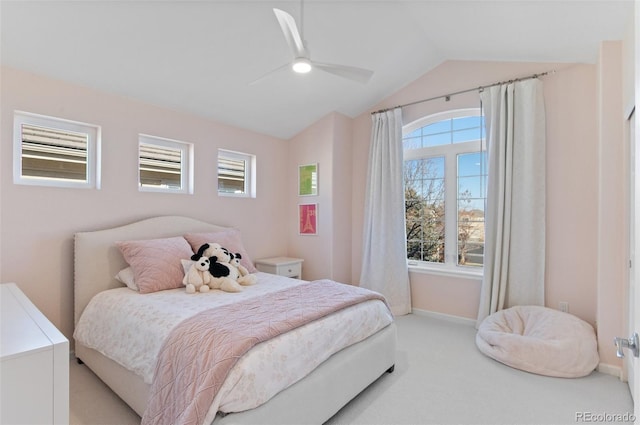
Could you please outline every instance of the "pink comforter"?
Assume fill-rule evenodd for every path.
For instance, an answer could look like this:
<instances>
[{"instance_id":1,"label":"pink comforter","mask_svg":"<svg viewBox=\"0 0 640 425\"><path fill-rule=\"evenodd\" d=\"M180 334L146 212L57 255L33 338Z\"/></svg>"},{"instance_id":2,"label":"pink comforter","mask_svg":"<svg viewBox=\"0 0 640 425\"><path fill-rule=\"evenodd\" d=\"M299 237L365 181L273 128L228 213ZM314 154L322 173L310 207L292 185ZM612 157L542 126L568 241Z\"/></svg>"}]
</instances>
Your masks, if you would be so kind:
<instances>
[{"instance_id":1,"label":"pink comforter","mask_svg":"<svg viewBox=\"0 0 640 425\"><path fill-rule=\"evenodd\" d=\"M328 280L321 280L303 284L258 298L205 311L183 321L174 328L159 353L147 408L142 419L142 424L187 424L202 425L216 394L231 369L241 356L257 344L337 311L364 301L375 299L385 300L380 294L365 289Z\"/></svg>"}]
</instances>

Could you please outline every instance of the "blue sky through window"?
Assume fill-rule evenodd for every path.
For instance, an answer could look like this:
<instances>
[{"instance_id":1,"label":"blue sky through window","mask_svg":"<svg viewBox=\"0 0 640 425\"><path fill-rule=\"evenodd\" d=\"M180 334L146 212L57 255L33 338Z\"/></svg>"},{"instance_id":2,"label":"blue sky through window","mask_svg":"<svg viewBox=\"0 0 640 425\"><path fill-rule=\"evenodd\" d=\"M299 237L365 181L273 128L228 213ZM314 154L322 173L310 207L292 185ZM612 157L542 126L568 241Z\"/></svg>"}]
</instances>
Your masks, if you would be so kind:
<instances>
[{"instance_id":1,"label":"blue sky through window","mask_svg":"<svg viewBox=\"0 0 640 425\"><path fill-rule=\"evenodd\" d=\"M477 140L485 139L485 129L483 116L469 116L442 120L417 129L408 134L403 137L403 145L404 149L416 149Z\"/></svg>"}]
</instances>

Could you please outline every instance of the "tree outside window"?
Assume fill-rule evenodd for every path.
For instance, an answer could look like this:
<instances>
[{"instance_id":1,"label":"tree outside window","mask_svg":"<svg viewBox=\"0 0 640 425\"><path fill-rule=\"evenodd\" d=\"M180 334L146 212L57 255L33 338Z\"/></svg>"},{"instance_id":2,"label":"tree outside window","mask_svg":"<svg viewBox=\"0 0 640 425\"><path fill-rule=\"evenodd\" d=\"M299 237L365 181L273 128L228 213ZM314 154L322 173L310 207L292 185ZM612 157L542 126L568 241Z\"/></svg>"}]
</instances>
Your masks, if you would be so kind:
<instances>
[{"instance_id":1,"label":"tree outside window","mask_svg":"<svg viewBox=\"0 0 640 425\"><path fill-rule=\"evenodd\" d=\"M482 143L484 139L484 121L477 110L462 110L425 118L405 127L405 135L403 139L405 155L404 177L407 249L407 258L411 265L438 265L449 268L460 266L482 267L484 250L484 218L486 194L486 158Z\"/></svg>"}]
</instances>

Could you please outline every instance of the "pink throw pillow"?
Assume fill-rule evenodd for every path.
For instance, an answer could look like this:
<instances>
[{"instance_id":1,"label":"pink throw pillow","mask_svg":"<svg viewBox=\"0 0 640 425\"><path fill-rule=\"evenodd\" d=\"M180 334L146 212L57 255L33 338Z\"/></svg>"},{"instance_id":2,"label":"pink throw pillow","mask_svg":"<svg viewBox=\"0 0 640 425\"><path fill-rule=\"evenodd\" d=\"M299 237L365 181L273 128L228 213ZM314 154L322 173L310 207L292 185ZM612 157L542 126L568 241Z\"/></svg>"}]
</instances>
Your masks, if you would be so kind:
<instances>
[{"instance_id":1,"label":"pink throw pillow","mask_svg":"<svg viewBox=\"0 0 640 425\"><path fill-rule=\"evenodd\" d=\"M181 260L190 258L192 254L191 247L183 237L171 237L173 238L116 242L125 260L133 268L134 280L141 293L148 293L181 287L184 273Z\"/></svg>"},{"instance_id":2,"label":"pink throw pillow","mask_svg":"<svg viewBox=\"0 0 640 425\"><path fill-rule=\"evenodd\" d=\"M225 230L205 233L186 234L184 237L191 246L192 252L197 252L200 246L206 243L217 243L228 250L232 253L238 253L241 255L241 259L240 263L247 269L249 273L253 273L257 271L247 252L244 248L242 243L240 231L238 229L230 228Z\"/></svg>"}]
</instances>

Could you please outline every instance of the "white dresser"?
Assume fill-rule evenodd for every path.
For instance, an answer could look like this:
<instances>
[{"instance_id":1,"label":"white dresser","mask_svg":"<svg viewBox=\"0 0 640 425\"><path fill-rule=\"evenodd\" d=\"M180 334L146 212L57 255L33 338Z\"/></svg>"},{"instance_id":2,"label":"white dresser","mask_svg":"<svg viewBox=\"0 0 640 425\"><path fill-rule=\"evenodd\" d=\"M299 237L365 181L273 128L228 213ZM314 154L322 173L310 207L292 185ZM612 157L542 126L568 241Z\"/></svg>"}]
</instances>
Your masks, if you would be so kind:
<instances>
[{"instance_id":1,"label":"white dresser","mask_svg":"<svg viewBox=\"0 0 640 425\"><path fill-rule=\"evenodd\" d=\"M59 331L31 302L14 283L0 284L0 321L1 325L0 344L0 424L69 424L69 342Z\"/></svg>"},{"instance_id":2,"label":"white dresser","mask_svg":"<svg viewBox=\"0 0 640 425\"><path fill-rule=\"evenodd\" d=\"M264 272L289 277L300 279L302 274L302 265L303 259L287 257L273 257L263 259L255 260L255 265L258 270Z\"/></svg>"}]
</instances>

